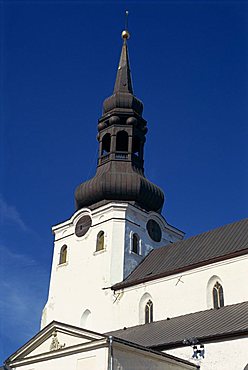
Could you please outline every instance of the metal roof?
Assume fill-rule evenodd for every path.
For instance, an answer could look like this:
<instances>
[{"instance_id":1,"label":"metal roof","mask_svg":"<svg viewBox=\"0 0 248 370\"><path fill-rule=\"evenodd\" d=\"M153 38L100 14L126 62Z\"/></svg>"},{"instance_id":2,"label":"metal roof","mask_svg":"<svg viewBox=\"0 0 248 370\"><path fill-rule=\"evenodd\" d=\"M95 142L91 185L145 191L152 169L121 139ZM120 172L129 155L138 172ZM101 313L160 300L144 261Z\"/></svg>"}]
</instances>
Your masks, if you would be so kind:
<instances>
[{"instance_id":1,"label":"metal roof","mask_svg":"<svg viewBox=\"0 0 248 370\"><path fill-rule=\"evenodd\" d=\"M94 177L87 181L82 183L76 188L75 193L76 208L80 209L85 207L94 208L112 201L116 201L127 202L148 211L154 211L160 213L164 202L164 195L162 190L146 178L144 174L144 146L146 139L145 137L147 132L146 122L142 116L143 108L143 104L133 93L127 42L124 38L113 94L103 101L103 114L98 123L98 131L99 151L97 171Z\"/></svg>"},{"instance_id":2,"label":"metal roof","mask_svg":"<svg viewBox=\"0 0 248 370\"><path fill-rule=\"evenodd\" d=\"M151 280L170 275L215 262L248 253L248 218L240 221L220 227L215 229L166 246L152 250L151 252L137 267L124 281L116 284L111 288L115 290L134 285Z\"/></svg>"},{"instance_id":3,"label":"metal roof","mask_svg":"<svg viewBox=\"0 0 248 370\"><path fill-rule=\"evenodd\" d=\"M225 339L237 337L243 335L248 335L248 302L241 303L227 306L217 309L212 309L193 313L147 324L136 326L107 333L109 335L138 344L143 346L160 350L184 346L183 339L197 338L199 342L204 343L221 339Z\"/></svg>"}]
</instances>

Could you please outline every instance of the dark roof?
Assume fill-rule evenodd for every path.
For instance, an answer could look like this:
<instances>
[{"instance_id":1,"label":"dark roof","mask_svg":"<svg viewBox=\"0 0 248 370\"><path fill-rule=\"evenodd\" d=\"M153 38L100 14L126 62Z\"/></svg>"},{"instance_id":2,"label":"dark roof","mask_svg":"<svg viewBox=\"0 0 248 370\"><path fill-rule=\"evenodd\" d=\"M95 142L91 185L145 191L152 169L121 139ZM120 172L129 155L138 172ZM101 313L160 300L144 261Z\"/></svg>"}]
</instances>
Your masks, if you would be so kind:
<instances>
[{"instance_id":1,"label":"dark roof","mask_svg":"<svg viewBox=\"0 0 248 370\"><path fill-rule=\"evenodd\" d=\"M133 94L133 90L131 77L131 73L129 59L127 43L126 38L123 39L123 44L119 63L116 78L114 89L114 93L119 92L121 92Z\"/></svg>"},{"instance_id":2,"label":"dark roof","mask_svg":"<svg viewBox=\"0 0 248 370\"><path fill-rule=\"evenodd\" d=\"M103 114L98 123L98 130L99 152L97 170L95 176L89 180L80 184L75 191L76 210L86 207L93 209L107 203L112 201L126 202L147 211L154 211L160 213L164 202L164 195L162 190L146 178L144 174L144 146L146 139L147 127L147 123L142 116L143 104L133 93L127 42L125 37L123 37L123 44L113 94L104 101L103 106Z\"/></svg>"},{"instance_id":3,"label":"dark roof","mask_svg":"<svg viewBox=\"0 0 248 370\"><path fill-rule=\"evenodd\" d=\"M189 338L197 338L200 342L204 343L216 340L232 338L242 335L248 335L248 301L241 303L227 306L217 309L212 309L189 314L147 324L132 327L111 332L107 334L147 347L160 350L184 346L183 340Z\"/></svg>"},{"instance_id":4,"label":"dark roof","mask_svg":"<svg viewBox=\"0 0 248 370\"><path fill-rule=\"evenodd\" d=\"M103 111L104 115L118 108L125 109L123 110L131 109L138 114L142 116L143 107L143 103L139 99L134 96L131 75L127 43L126 39L123 39L123 44L119 63L117 72L113 94L104 101L103 106Z\"/></svg>"},{"instance_id":5,"label":"dark roof","mask_svg":"<svg viewBox=\"0 0 248 370\"><path fill-rule=\"evenodd\" d=\"M115 290L134 285L147 281L156 279L162 277L167 276L201 266L248 253L248 219L242 220L189 238L151 251L151 252L137 267L124 281L116 284L111 288Z\"/></svg>"}]
</instances>

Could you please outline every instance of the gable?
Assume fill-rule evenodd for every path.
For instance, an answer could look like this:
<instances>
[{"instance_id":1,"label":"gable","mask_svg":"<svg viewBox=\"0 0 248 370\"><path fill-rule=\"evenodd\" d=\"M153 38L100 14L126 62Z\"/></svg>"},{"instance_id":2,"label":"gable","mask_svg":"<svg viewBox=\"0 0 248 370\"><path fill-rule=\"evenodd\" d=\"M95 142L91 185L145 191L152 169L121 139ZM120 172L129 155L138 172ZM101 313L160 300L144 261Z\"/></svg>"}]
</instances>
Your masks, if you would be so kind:
<instances>
[{"instance_id":1,"label":"gable","mask_svg":"<svg viewBox=\"0 0 248 370\"><path fill-rule=\"evenodd\" d=\"M90 343L93 341L99 340L105 338L105 336L86 330L65 324L60 323L56 322L52 322L42 330L23 346L7 359L7 362L18 361L32 357L54 352L60 350L69 348L77 345Z\"/></svg>"}]
</instances>

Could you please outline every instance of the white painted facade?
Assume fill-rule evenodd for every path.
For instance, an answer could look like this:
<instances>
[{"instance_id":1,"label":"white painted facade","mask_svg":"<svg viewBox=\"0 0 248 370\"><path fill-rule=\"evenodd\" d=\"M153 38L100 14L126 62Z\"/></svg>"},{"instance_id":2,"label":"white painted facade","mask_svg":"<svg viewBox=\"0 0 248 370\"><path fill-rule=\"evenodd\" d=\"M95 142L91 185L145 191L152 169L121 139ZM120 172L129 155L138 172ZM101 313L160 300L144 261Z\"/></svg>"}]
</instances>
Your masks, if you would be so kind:
<instances>
[{"instance_id":1,"label":"white painted facade","mask_svg":"<svg viewBox=\"0 0 248 370\"><path fill-rule=\"evenodd\" d=\"M99 334L58 323L52 323L22 347L7 360L7 365L14 370L45 370L49 369L54 370L129 370L137 369L150 370L195 370L196 366L178 359L173 356L149 351L144 348L136 346L129 346L127 343L113 340L112 337L103 336ZM54 338L56 338L56 342L54 347Z\"/></svg>"},{"instance_id":2,"label":"white painted facade","mask_svg":"<svg viewBox=\"0 0 248 370\"><path fill-rule=\"evenodd\" d=\"M173 275L130 287L124 289L115 293L118 298L116 302L114 311L116 320L119 318L119 327L128 327L144 323L144 315L145 305L149 299L153 301L153 315L154 321L162 320L190 313L209 309L213 307L213 286L218 281L223 287L225 305L240 303L248 300L248 284L242 284L242 289L240 289L240 282L246 281L247 277L248 263L248 255L242 256L208 265L187 271L183 273Z\"/></svg>"},{"instance_id":3,"label":"white painted facade","mask_svg":"<svg viewBox=\"0 0 248 370\"><path fill-rule=\"evenodd\" d=\"M54 320L68 323L77 326L83 326L99 332L105 332L120 327L120 325L130 313L130 309L134 303L129 302L130 307L123 318L119 318L119 304L122 293L115 295L110 288L113 284L122 281L153 248L162 246L183 238L183 233L167 224L162 216L153 212L146 212L126 203L111 203L93 210L82 209L75 213L69 220L52 228L55 236L53 260L48 301L43 311L41 328ZM146 224L149 219L155 219L162 228L162 240L158 243L153 242L146 231ZM89 215L92 219L92 225L84 237L75 236L75 225L83 215ZM100 231L104 231L104 249L96 252L96 246L97 236ZM132 239L134 233L139 236L139 254L132 253ZM60 251L66 245L67 247L66 263L60 263ZM134 319L132 324L138 324Z\"/></svg>"},{"instance_id":4,"label":"white painted facade","mask_svg":"<svg viewBox=\"0 0 248 370\"><path fill-rule=\"evenodd\" d=\"M144 312L146 303L150 299L153 303L153 317L155 321L208 309L213 307L213 298L212 293L214 284L218 281L223 287L225 305L235 304L248 300L248 285L244 284L242 289L237 289L241 281L246 281L248 265L248 256L246 255L211 264L184 272L130 287L114 292L110 289L112 285L123 280L149 252L152 248L157 247L182 238L183 234L176 229L168 225L160 215L153 212L148 213L124 203L111 203L94 210L83 209L75 213L70 220L53 227L55 237L53 261L48 301L43 312L41 328L55 320L101 332L105 332L125 327L133 326L145 323ZM156 220L162 228L163 234L161 242L157 243L151 240L146 230L146 222L151 218ZM87 214L92 217L92 226L84 237L75 236L75 226L80 217ZM96 244L97 236L100 231L104 231L104 249L96 253ZM134 233L139 236L139 256L131 251L132 237ZM60 264L60 252L63 245L67 245L68 250L66 263Z\"/></svg>"},{"instance_id":5,"label":"white painted facade","mask_svg":"<svg viewBox=\"0 0 248 370\"><path fill-rule=\"evenodd\" d=\"M222 285L224 292L224 304L228 305L248 301L248 285L244 284L239 289L241 281L246 281L248 266L248 256L245 255L206 265L177 274L150 281L116 291L111 290L111 286L123 280L142 260L152 249L182 239L183 233L167 224L161 215L153 212L148 213L125 203L117 203L113 202L93 210L81 209L72 216L70 220L53 227L55 237L52 269L48 301L44 309L41 327L45 326L54 320L103 333L113 330L145 323L145 306L150 299L153 303L153 320L156 321L213 308L213 287L217 281ZM187 346L166 352L200 365L202 370L235 370L243 370L248 362L247 353L247 337L238 340L210 343L205 346L206 359L192 361L192 348ZM137 354L129 351L120 352L121 362L116 357L113 369L131 369ZM162 228L162 238L160 243L153 242L147 233L146 226L148 219L155 219ZM75 226L82 215L90 215L93 224L83 237L76 237L75 232ZM147 358L143 354L137 357L137 368L144 369L174 369L174 365L170 367L157 363L153 366L152 360ZM100 231L104 231L104 249L96 251L97 236ZM132 239L134 234L139 236L139 247L138 254L132 252ZM94 366L81 357L76 360L82 363L75 368L80 370L88 366L94 370ZM67 246L66 263L60 263L61 248ZM104 355L99 351L101 364L106 363L103 359ZM27 370L38 370L43 369L42 365ZM66 360L57 367L63 367Z\"/></svg>"},{"instance_id":6,"label":"white painted facade","mask_svg":"<svg viewBox=\"0 0 248 370\"><path fill-rule=\"evenodd\" d=\"M191 347L183 347L167 351L165 352L177 356L186 360L191 361L200 366L200 370L247 370L248 366L248 338L246 337L244 338L232 340L228 340L220 342L209 343L205 344L205 358L200 360L192 360L192 355L193 351Z\"/></svg>"}]
</instances>

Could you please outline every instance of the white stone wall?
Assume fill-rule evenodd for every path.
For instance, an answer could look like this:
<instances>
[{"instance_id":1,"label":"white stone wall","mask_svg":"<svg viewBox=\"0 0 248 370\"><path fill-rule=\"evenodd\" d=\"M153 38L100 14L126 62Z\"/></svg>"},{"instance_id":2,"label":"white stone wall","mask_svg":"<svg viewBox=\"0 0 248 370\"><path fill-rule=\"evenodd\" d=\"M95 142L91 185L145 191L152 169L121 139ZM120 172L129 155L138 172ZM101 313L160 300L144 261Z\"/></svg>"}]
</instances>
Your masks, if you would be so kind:
<instances>
[{"instance_id":1,"label":"white stone wall","mask_svg":"<svg viewBox=\"0 0 248 370\"><path fill-rule=\"evenodd\" d=\"M161 216L155 213L148 213L124 203L111 203L95 210L83 209L75 213L70 220L58 225L53 228L55 236L53 261L52 266L48 301L43 312L41 327L43 327L53 320L64 322L77 326L81 325L87 328L101 333L119 327L120 319L115 312L118 307L115 303L120 301L121 294L114 295L110 288L114 284L121 281L147 254L154 247L158 247L182 237L182 233L167 224ZM146 230L146 223L149 218L156 219L163 229L161 243L156 243L151 240ZM84 237L75 236L75 226L77 222L84 215L89 215L92 219L92 226ZM140 238L140 256L131 252L131 245L132 233L137 233ZM97 236L100 231L104 231L104 250L96 252L96 244ZM59 265L60 251L63 245L67 245L67 262Z\"/></svg>"},{"instance_id":2,"label":"white stone wall","mask_svg":"<svg viewBox=\"0 0 248 370\"><path fill-rule=\"evenodd\" d=\"M40 346L37 353L33 352L26 356L17 358L9 364L13 370L69 370L67 369L76 370L142 370L195 370L195 366L185 363L178 359L170 356L165 356L147 351L139 348L135 348L125 344L113 342L110 349L109 343L97 344L93 341L86 346L75 345L61 350L41 352L42 346Z\"/></svg>"},{"instance_id":3,"label":"white stone wall","mask_svg":"<svg viewBox=\"0 0 248 370\"><path fill-rule=\"evenodd\" d=\"M119 320L120 327L127 327L144 323L144 311L146 302L150 299L153 301L154 321L161 320L194 312L208 309L213 307L212 290L213 282L217 280L222 284L224 291L224 299L225 305L235 304L248 300L248 284L240 284L247 279L248 261L248 256L239 257L191 270L184 273L174 275L124 289L121 293L118 290L115 295L121 297L115 301L115 320Z\"/></svg>"},{"instance_id":4,"label":"white stone wall","mask_svg":"<svg viewBox=\"0 0 248 370\"><path fill-rule=\"evenodd\" d=\"M212 295L213 284L218 280L223 285L225 305L237 303L248 300L248 285L243 283L241 288L239 283L247 280L248 256L243 256L205 266L182 273L163 278L114 292L109 287L118 282L145 257L150 250L182 237L179 231L166 224L165 220L158 214L145 212L127 204L111 203L95 210L83 209L75 213L70 220L53 228L55 236L54 253L48 301L43 313L42 327L55 320L90 329L99 332L103 332L136 325L144 323L144 311L146 302L150 299L153 303L154 321L160 320L202 310L213 308ZM161 225L163 232L161 243L153 243L146 230L146 223L149 218L153 218ZM75 226L80 217L87 214L91 215L93 221L92 226L84 237L75 236ZM137 233L140 238L140 255L134 254L131 250L132 233ZM103 229L105 236L105 247L103 251L95 252L97 235ZM60 249L65 243L68 247L68 259L65 264L59 265Z\"/></svg>"},{"instance_id":5,"label":"white stone wall","mask_svg":"<svg viewBox=\"0 0 248 370\"><path fill-rule=\"evenodd\" d=\"M244 339L239 339L222 342L220 342L205 344L205 358L201 360L192 360L193 351L191 347L184 347L172 350L165 352L176 356L191 361L196 364L199 364L201 370L246 370L245 368L248 363L248 338L242 338Z\"/></svg>"},{"instance_id":6,"label":"white stone wall","mask_svg":"<svg viewBox=\"0 0 248 370\"><path fill-rule=\"evenodd\" d=\"M53 358L49 359L44 357L36 358L35 357L31 360L23 360L20 366L12 367L13 370L20 370L18 369L27 370L69 370L67 369L76 370L90 370L88 369L97 370L108 370L108 348L98 348L100 349L91 350L84 352L78 353L74 353L67 355L63 355L63 352L59 355L54 354Z\"/></svg>"},{"instance_id":7,"label":"white stone wall","mask_svg":"<svg viewBox=\"0 0 248 370\"><path fill-rule=\"evenodd\" d=\"M112 295L108 289L104 290L110 286L113 281L119 281L123 275L124 234L125 230L125 223L120 221L125 218L125 209L120 207L113 209L109 208L101 212L97 210L93 212L87 209L80 210L69 221L54 227L55 238L54 247L54 252L48 300L42 322L42 327L53 320L64 322L79 326L82 321L87 329L90 321L94 323L94 327L96 331L100 320L101 322L104 314L106 320L111 321L111 316L107 306L112 305ZM92 226L84 237L78 237L75 234L75 225L82 215L90 215L92 218ZM104 231L105 243L105 249L96 253L96 246L97 234L102 230ZM67 263L60 265L59 263L60 249L65 243L68 248ZM85 314L88 311L88 316L86 321Z\"/></svg>"},{"instance_id":8,"label":"white stone wall","mask_svg":"<svg viewBox=\"0 0 248 370\"><path fill-rule=\"evenodd\" d=\"M195 367L194 367L173 359L163 357L155 354L125 346L126 348L113 348L113 370L175 370L181 370L185 369L191 370L195 370Z\"/></svg>"},{"instance_id":9,"label":"white stone wall","mask_svg":"<svg viewBox=\"0 0 248 370\"><path fill-rule=\"evenodd\" d=\"M128 276L133 270L152 249L158 248L172 242L182 239L184 235L182 232L167 224L163 217L159 214L154 212L150 212L148 213L134 207L128 207L126 214L125 237L125 242L124 249L125 247L124 266L124 278ZM162 237L160 242L154 242L148 234L146 227L147 221L150 219L155 220L159 225L162 231ZM133 234L137 234L140 239L140 246L139 251L140 255L133 253L131 249L132 242L132 238Z\"/></svg>"}]
</instances>

